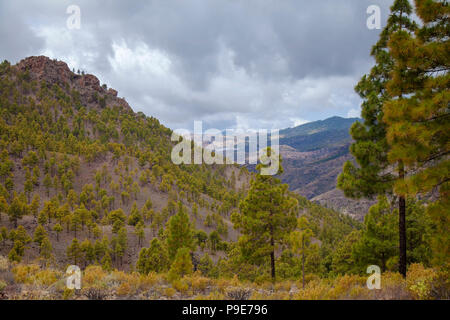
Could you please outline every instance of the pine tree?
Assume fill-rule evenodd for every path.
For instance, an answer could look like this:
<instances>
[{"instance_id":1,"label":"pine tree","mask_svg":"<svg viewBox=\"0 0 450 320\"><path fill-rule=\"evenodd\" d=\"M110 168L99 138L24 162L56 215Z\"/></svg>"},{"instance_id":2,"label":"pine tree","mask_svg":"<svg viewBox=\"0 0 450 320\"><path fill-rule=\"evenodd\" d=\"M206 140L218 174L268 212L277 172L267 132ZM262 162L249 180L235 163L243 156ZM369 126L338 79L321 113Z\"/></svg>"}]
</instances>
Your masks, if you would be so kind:
<instances>
[{"instance_id":1,"label":"pine tree","mask_svg":"<svg viewBox=\"0 0 450 320\"><path fill-rule=\"evenodd\" d=\"M75 232L74 233L75 239L77 236L77 230L78 232L81 228L81 224L82 224L80 215L79 215L76 210L75 212L71 214L70 225L70 229Z\"/></svg>"},{"instance_id":2,"label":"pine tree","mask_svg":"<svg viewBox=\"0 0 450 320\"><path fill-rule=\"evenodd\" d=\"M147 274L150 272L162 272L167 270L168 264L168 255L166 249L158 239L154 238L150 244L150 248L142 248L139 254L139 258L136 264L136 268L139 272L143 274Z\"/></svg>"},{"instance_id":3,"label":"pine tree","mask_svg":"<svg viewBox=\"0 0 450 320\"><path fill-rule=\"evenodd\" d=\"M203 275L207 277L211 275L210 274L214 266L213 262L211 258L208 254L209 253L205 253L199 261L197 268Z\"/></svg>"},{"instance_id":4,"label":"pine tree","mask_svg":"<svg viewBox=\"0 0 450 320\"><path fill-rule=\"evenodd\" d=\"M371 264L380 265L382 273L387 270L387 264L390 259L397 257L396 245L397 239L397 234L395 230L395 216L385 196L379 196L378 203L371 207L368 214L364 218L364 227L361 238L359 240L353 247L353 257L357 264L363 269Z\"/></svg>"},{"instance_id":5,"label":"pine tree","mask_svg":"<svg viewBox=\"0 0 450 320\"><path fill-rule=\"evenodd\" d=\"M136 202L134 202L131 211L131 213L128 219L128 224L134 226L136 226L139 222L143 222L143 218L137 207Z\"/></svg>"},{"instance_id":6,"label":"pine tree","mask_svg":"<svg viewBox=\"0 0 450 320\"><path fill-rule=\"evenodd\" d=\"M310 244L313 233L309 226L309 223L306 217L303 216L298 219L297 226L299 230L293 231L290 235L290 241L294 251L295 251L301 255L302 265L302 287L305 288L305 270L306 254L307 248Z\"/></svg>"},{"instance_id":7,"label":"pine tree","mask_svg":"<svg viewBox=\"0 0 450 320\"><path fill-rule=\"evenodd\" d=\"M335 250L332 255L332 264L331 268L334 274L339 275L349 274L360 273L360 269L357 265L353 255L352 254L352 249L354 245L358 242L361 236L359 230L355 230L350 233L340 242Z\"/></svg>"},{"instance_id":8,"label":"pine tree","mask_svg":"<svg viewBox=\"0 0 450 320\"><path fill-rule=\"evenodd\" d=\"M178 213L170 218L168 222L167 229L168 236L167 241L168 252L170 260L172 261L180 248L187 248L192 250L194 246L192 229L188 214L187 214L185 209L181 202L179 202L179 206Z\"/></svg>"},{"instance_id":9,"label":"pine tree","mask_svg":"<svg viewBox=\"0 0 450 320\"><path fill-rule=\"evenodd\" d=\"M19 240L15 240L13 246L13 247L8 254L8 259L12 262L20 262L24 254L25 247L23 243Z\"/></svg>"},{"instance_id":10,"label":"pine tree","mask_svg":"<svg viewBox=\"0 0 450 320\"><path fill-rule=\"evenodd\" d=\"M349 149L360 167L356 167L350 162L346 162L338 179L338 187L344 191L345 195L353 198L370 197L392 192L392 185L395 180L402 181L405 176L404 164L401 160L395 163L396 169L392 171L392 162L389 156L390 150L387 138L386 124L384 122L384 106L392 100L394 96L386 89L392 78L392 72L399 61L391 52L389 45L394 34L400 30L411 33L417 28L415 23L411 21L409 17L412 12L412 8L408 0L395 0L390 9L391 11L387 24L381 33L379 40L372 49L371 54L376 59L376 64L368 75L363 76L355 89L364 100L362 107L363 124L358 122L353 125L350 132L355 142ZM399 195L398 203L399 209L399 249L400 255L399 270L402 275L406 276L406 205L404 195Z\"/></svg>"},{"instance_id":11,"label":"pine tree","mask_svg":"<svg viewBox=\"0 0 450 320\"><path fill-rule=\"evenodd\" d=\"M37 246L41 246L41 245L43 241L47 236L47 232L46 231L42 226L40 223L36 228L34 233L33 240L35 242L39 245Z\"/></svg>"},{"instance_id":12,"label":"pine tree","mask_svg":"<svg viewBox=\"0 0 450 320\"><path fill-rule=\"evenodd\" d=\"M44 178L43 182L45 189L46 187L47 197L49 197L50 191L51 186L52 188L52 181L51 177L49 173L47 173Z\"/></svg>"},{"instance_id":13,"label":"pine tree","mask_svg":"<svg viewBox=\"0 0 450 320\"><path fill-rule=\"evenodd\" d=\"M189 248L183 247L178 250L176 256L170 268L168 276L170 281L174 281L174 280L182 278L183 276L191 274L193 271L193 266Z\"/></svg>"},{"instance_id":14,"label":"pine tree","mask_svg":"<svg viewBox=\"0 0 450 320\"><path fill-rule=\"evenodd\" d=\"M431 191L439 191L439 199L428 207L427 211L436 223L437 228L432 245L435 253L435 263L442 266L450 266L450 219L448 213L450 209L449 191L450 187L450 161L448 156L450 152L449 107L450 96L449 91L450 84L449 69L450 54L448 39L450 35L449 20L450 7L447 1L415 1L417 15L422 21L421 27L416 30L415 35L405 29L397 30L388 44L393 56L397 61L393 71L393 76L388 85L389 93L395 98L384 106L384 119L387 124L387 135L390 146L389 158L392 163L401 162L409 173L403 181L396 181L395 192L403 197L420 193L425 194Z\"/></svg>"},{"instance_id":15,"label":"pine tree","mask_svg":"<svg viewBox=\"0 0 450 320\"><path fill-rule=\"evenodd\" d=\"M40 255L43 259L47 261L51 259L53 255L52 256L53 249L50 241L48 237L44 237L39 247Z\"/></svg>"},{"instance_id":16,"label":"pine tree","mask_svg":"<svg viewBox=\"0 0 450 320\"><path fill-rule=\"evenodd\" d=\"M37 194L35 194L30 205L30 210L31 214L35 217L38 215L38 211L40 206L40 196Z\"/></svg>"},{"instance_id":17,"label":"pine tree","mask_svg":"<svg viewBox=\"0 0 450 320\"><path fill-rule=\"evenodd\" d=\"M86 239L81 243L80 247L82 254L82 258L85 266L91 263L95 260L95 253L94 248L91 242L87 239Z\"/></svg>"},{"instance_id":18,"label":"pine tree","mask_svg":"<svg viewBox=\"0 0 450 320\"><path fill-rule=\"evenodd\" d=\"M40 225L44 225L47 224L48 220L46 212L43 210L41 210L38 217L38 222Z\"/></svg>"},{"instance_id":19,"label":"pine tree","mask_svg":"<svg viewBox=\"0 0 450 320\"><path fill-rule=\"evenodd\" d=\"M59 235L63 230L62 226L58 223L54 225L53 230L54 232L55 230L57 241L59 241Z\"/></svg>"},{"instance_id":20,"label":"pine tree","mask_svg":"<svg viewBox=\"0 0 450 320\"><path fill-rule=\"evenodd\" d=\"M77 265L78 261L79 263L82 257L82 253L81 248L79 242L77 238L74 238L72 241L71 245L67 248L67 256L69 260L73 261L74 265Z\"/></svg>"},{"instance_id":21,"label":"pine tree","mask_svg":"<svg viewBox=\"0 0 450 320\"><path fill-rule=\"evenodd\" d=\"M280 180L269 175L262 175L261 170L264 164L260 164L256 167L258 172L251 182L250 189L246 198L242 200L239 206L241 214L235 213L231 216L235 229L239 229L242 235L239 240L242 256L248 261L255 264L262 264L267 257L270 257L271 273L272 278L274 281L276 276L275 263L275 251L278 245L284 242L285 236L295 229L296 221L297 200L289 195L288 185L282 184ZM283 172L280 157L278 174ZM268 154L272 152L269 147Z\"/></svg>"},{"instance_id":22,"label":"pine tree","mask_svg":"<svg viewBox=\"0 0 450 320\"><path fill-rule=\"evenodd\" d=\"M102 259L101 261L102 267L103 270L108 271L108 272L112 270L112 262L111 257L109 253L110 252L106 252L106 253Z\"/></svg>"},{"instance_id":23,"label":"pine tree","mask_svg":"<svg viewBox=\"0 0 450 320\"><path fill-rule=\"evenodd\" d=\"M138 245L140 246L145 237L144 224L141 222L140 222L136 225L135 230L135 234L138 239Z\"/></svg>"},{"instance_id":24,"label":"pine tree","mask_svg":"<svg viewBox=\"0 0 450 320\"><path fill-rule=\"evenodd\" d=\"M17 195L14 195L14 196L13 200L8 209L8 213L10 221L14 223L14 227L17 228L17 225L19 218L20 220L25 213L25 210L23 202L21 201Z\"/></svg>"},{"instance_id":25,"label":"pine tree","mask_svg":"<svg viewBox=\"0 0 450 320\"><path fill-rule=\"evenodd\" d=\"M210 233L208 238L209 238L210 247L213 252L216 251L217 247L221 240L219 233L215 230Z\"/></svg>"}]
</instances>

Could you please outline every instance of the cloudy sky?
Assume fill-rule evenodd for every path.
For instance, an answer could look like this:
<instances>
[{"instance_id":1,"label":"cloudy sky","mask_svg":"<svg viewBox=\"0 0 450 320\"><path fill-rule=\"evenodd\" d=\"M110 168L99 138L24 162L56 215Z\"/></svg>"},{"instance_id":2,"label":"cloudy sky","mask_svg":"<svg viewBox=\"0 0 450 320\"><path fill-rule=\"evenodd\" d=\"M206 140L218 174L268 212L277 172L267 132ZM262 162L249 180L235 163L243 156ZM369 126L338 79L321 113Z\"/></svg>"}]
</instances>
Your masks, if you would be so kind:
<instances>
[{"instance_id":1,"label":"cloudy sky","mask_svg":"<svg viewBox=\"0 0 450 320\"><path fill-rule=\"evenodd\" d=\"M379 30L369 30L366 25L368 5L380 6L382 26L386 20L392 0L178 0L140 1L57 1L51 0L27 1L12 1L0 0L0 58L15 63L29 55L44 55L67 62L71 68L80 69L97 76L101 82L119 91L119 96L125 97L133 109L155 117L171 128L192 128L194 120L204 120L204 127L224 128L283 128L336 115L346 117L359 115L360 100L353 89L361 75L368 71L373 63L369 55L370 48L378 38ZM69 29L67 7L77 5L81 12L81 29Z\"/></svg>"}]
</instances>

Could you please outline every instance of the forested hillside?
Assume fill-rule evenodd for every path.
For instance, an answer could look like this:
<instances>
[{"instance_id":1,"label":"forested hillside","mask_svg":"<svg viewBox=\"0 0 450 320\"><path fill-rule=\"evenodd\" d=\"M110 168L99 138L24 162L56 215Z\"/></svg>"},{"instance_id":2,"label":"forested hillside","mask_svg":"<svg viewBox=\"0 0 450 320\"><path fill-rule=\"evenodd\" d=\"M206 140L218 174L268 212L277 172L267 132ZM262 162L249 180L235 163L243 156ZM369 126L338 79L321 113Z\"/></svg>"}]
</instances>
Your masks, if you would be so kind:
<instances>
[{"instance_id":1,"label":"forested hillside","mask_svg":"<svg viewBox=\"0 0 450 320\"><path fill-rule=\"evenodd\" d=\"M65 63L51 60L45 57L29 57L14 67L5 62L1 66L1 177L1 198L3 217L1 222L7 229L24 227L31 236L36 228L52 239L52 254L58 263L67 263L66 248L77 239L81 247L98 247L96 257L90 256L84 263L111 259L112 266L127 269L136 262L140 246L163 230L168 219L179 210L180 203L189 213L195 226L209 233L217 229L217 239L237 239L226 217L239 201L239 192L248 182L248 175L236 167L176 166L169 160L173 144L170 140L171 131L159 124L158 120L133 112L124 99L117 98L117 92L100 85L94 76L77 74L70 71ZM41 241L33 243L22 243L25 247L16 246L9 254L15 260L20 261L25 252L27 261L39 256ZM112 240L122 239L119 245L101 242L104 236L112 236ZM111 250L110 255L98 250L105 243ZM1 248L7 254L10 244Z\"/></svg>"},{"instance_id":2,"label":"forested hillside","mask_svg":"<svg viewBox=\"0 0 450 320\"><path fill-rule=\"evenodd\" d=\"M238 212L238 204L247 194L251 176L246 169L234 166L174 165L170 160L170 152L174 143L170 141L171 130L161 125L157 119L134 113L124 99L118 98L115 90L100 85L95 76L70 71L64 62L51 60L45 57L29 57L13 67L6 60L0 67L1 109L0 136L2 157L0 195L1 253L13 264L36 262L41 265L62 270L69 264L79 265L83 268L93 264L101 266L106 272L115 269L127 271L136 270L143 273L167 271L178 254L178 248L187 247L192 267L211 277L232 277L237 274L243 280L269 279L269 265L261 269L250 259L247 263L241 255L237 241L239 233L231 221L232 212ZM351 232L360 228L359 223L337 213L312 204L299 196L285 194L294 201L293 221L301 215L308 217L313 239L306 262L306 273L325 274L332 272L331 261L335 243ZM286 248L285 234L281 234L280 245L276 250L277 276L282 279L296 278L301 274L297 256Z\"/></svg>"}]
</instances>

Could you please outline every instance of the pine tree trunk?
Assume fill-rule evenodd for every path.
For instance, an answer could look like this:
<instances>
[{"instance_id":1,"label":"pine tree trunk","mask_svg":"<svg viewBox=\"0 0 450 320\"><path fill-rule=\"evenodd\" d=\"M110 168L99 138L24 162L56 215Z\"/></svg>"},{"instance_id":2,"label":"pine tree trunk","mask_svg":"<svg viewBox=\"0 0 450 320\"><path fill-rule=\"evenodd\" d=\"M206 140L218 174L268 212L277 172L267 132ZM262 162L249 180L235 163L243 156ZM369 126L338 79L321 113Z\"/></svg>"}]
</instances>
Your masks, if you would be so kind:
<instances>
[{"instance_id":1,"label":"pine tree trunk","mask_svg":"<svg viewBox=\"0 0 450 320\"><path fill-rule=\"evenodd\" d=\"M304 290L305 288L305 247L303 243L303 239L302 242L302 286Z\"/></svg>"},{"instance_id":2,"label":"pine tree trunk","mask_svg":"<svg viewBox=\"0 0 450 320\"><path fill-rule=\"evenodd\" d=\"M275 283L276 272L275 274L275 251L274 242L273 231L273 227L271 227L271 235L270 242L272 250L271 253L271 273L272 279Z\"/></svg>"},{"instance_id":3,"label":"pine tree trunk","mask_svg":"<svg viewBox=\"0 0 450 320\"><path fill-rule=\"evenodd\" d=\"M406 278L406 202L404 196L400 196L399 199L399 271L402 276ZM403 164L401 161L399 164L399 179L403 180L405 175L404 170Z\"/></svg>"}]
</instances>

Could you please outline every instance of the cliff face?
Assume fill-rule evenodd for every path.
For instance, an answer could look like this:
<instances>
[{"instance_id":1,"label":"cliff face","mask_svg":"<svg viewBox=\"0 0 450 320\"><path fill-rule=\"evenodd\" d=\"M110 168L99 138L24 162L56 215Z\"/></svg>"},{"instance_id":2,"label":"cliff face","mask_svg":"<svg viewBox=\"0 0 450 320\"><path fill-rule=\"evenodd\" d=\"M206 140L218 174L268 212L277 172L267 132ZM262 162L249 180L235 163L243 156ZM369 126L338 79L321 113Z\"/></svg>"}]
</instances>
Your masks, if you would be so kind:
<instances>
[{"instance_id":1,"label":"cliff face","mask_svg":"<svg viewBox=\"0 0 450 320\"><path fill-rule=\"evenodd\" d=\"M128 103L122 98L117 97L117 91L113 89L107 89L101 86L97 77L91 74L80 75L71 71L65 62L54 60L44 56L31 56L20 61L15 67L22 72L28 72L31 80L44 81L50 84L57 84L61 86L65 86L69 85L69 89L76 90L80 93L80 99L83 104L92 106L97 104L96 98L104 98L109 104L121 106L131 112L132 110Z\"/></svg>"}]
</instances>

